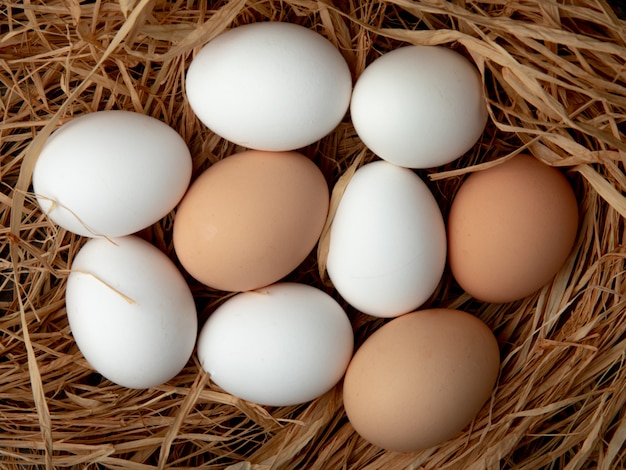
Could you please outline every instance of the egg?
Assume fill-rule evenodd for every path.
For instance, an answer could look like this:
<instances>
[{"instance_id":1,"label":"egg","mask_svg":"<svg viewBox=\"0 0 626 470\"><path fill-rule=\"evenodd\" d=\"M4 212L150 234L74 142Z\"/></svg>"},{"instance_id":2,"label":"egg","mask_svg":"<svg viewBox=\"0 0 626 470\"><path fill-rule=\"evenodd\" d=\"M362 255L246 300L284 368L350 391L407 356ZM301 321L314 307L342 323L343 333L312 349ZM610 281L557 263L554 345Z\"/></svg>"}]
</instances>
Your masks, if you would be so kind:
<instances>
[{"instance_id":1,"label":"egg","mask_svg":"<svg viewBox=\"0 0 626 470\"><path fill-rule=\"evenodd\" d=\"M191 178L192 164L189 149L180 135L172 128L155 118L135 112L111 110L82 115L69 121L54 132L44 144L33 171L33 189L42 210L57 224L75 234L92 237L98 236L117 237L132 234L153 224L169 213L184 195Z\"/></svg>"},{"instance_id":2,"label":"egg","mask_svg":"<svg viewBox=\"0 0 626 470\"><path fill-rule=\"evenodd\" d=\"M397 165L412 168L429 168L443 165L457 159L473 147L483 132L488 116L481 78L472 63L459 53L442 46L404 46L382 55L368 65L358 78L353 91L350 109L351 118L358 135L368 148L381 158Z\"/></svg>"},{"instance_id":3,"label":"egg","mask_svg":"<svg viewBox=\"0 0 626 470\"><path fill-rule=\"evenodd\" d=\"M459 435L472 421L489 400L498 377L500 360L498 343L488 326L475 316L458 310L432 309L414 312L392 319L368 337L355 354L346 371L343 390L344 407L349 420L355 430L367 441L383 449L404 452L423 450L440 444Z\"/></svg>"},{"instance_id":4,"label":"egg","mask_svg":"<svg viewBox=\"0 0 626 470\"><path fill-rule=\"evenodd\" d=\"M229 156L212 165L196 179L179 205L174 223L173 240L176 253L183 267L196 279L207 286L224 291L241 291L252 290L277 282L296 268L310 253L318 241L327 216L329 204L329 190L325 179L319 168L308 158L298 152L265 152L250 150Z\"/></svg>"},{"instance_id":5,"label":"egg","mask_svg":"<svg viewBox=\"0 0 626 470\"><path fill-rule=\"evenodd\" d=\"M161 385L174 377L182 370L191 356L197 336L197 318L195 304L190 289L172 261L153 245L135 236L111 239L99 238L91 239L81 247L72 262L66 290L66 307L70 330L79 349L90 365L103 376L121 386L140 389Z\"/></svg>"},{"instance_id":6,"label":"egg","mask_svg":"<svg viewBox=\"0 0 626 470\"><path fill-rule=\"evenodd\" d=\"M574 245L578 226L578 207L575 194L567 179L558 169L548 166L530 155L524 154L489 169L472 173L461 186L452 203L448 220L449 263L452 274L461 287L478 300L496 303L512 302L532 294L550 281L564 264Z\"/></svg>"},{"instance_id":7,"label":"egg","mask_svg":"<svg viewBox=\"0 0 626 470\"><path fill-rule=\"evenodd\" d=\"M412 170L394 165L385 161L376 161L367 164L358 169L349 182L341 198L331 226L327 266L328 275L334 286L346 301L361 312L378 317L392 317L407 313L423 304L434 292L442 276L446 261L446 234L443 217L434 196L426 185Z\"/></svg>"},{"instance_id":8,"label":"egg","mask_svg":"<svg viewBox=\"0 0 626 470\"><path fill-rule=\"evenodd\" d=\"M353 351L353 334L350 322L340 305L326 293L309 285L294 283L278 283L256 291L241 293L229 298L210 315L199 336L197 348L199 361L215 383L228 392L243 399L267 406L285 406L303 403L315 399L333 388L342 378Z\"/></svg>"},{"instance_id":9,"label":"egg","mask_svg":"<svg viewBox=\"0 0 626 470\"><path fill-rule=\"evenodd\" d=\"M321 139L338 125L348 109L352 87L351 73L341 53L323 36L307 28L295 24L279 22L258 22L233 28L223 33L204 46L193 59L188 69L185 88L189 104L201 122L218 135L242 146L252 149L274 151L295 150Z\"/></svg>"}]
</instances>

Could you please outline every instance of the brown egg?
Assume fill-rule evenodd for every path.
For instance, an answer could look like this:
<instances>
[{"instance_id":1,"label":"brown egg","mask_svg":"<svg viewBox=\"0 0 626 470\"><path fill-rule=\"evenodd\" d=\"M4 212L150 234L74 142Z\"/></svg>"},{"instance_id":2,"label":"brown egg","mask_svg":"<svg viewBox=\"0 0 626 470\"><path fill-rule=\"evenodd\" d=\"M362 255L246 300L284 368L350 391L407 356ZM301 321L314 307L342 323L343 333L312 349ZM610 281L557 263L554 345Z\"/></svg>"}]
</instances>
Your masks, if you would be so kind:
<instances>
[{"instance_id":1,"label":"brown egg","mask_svg":"<svg viewBox=\"0 0 626 470\"><path fill-rule=\"evenodd\" d=\"M182 265L193 277L207 286L226 291L246 291L266 286L279 280L291 272L306 258L317 242L326 219L329 203L329 190L324 177L319 169L311 160L296 152L264 152L251 150L232 155L209 167L192 185L180 204L175 218L173 238L175 250Z\"/></svg>"},{"instance_id":2,"label":"brown egg","mask_svg":"<svg viewBox=\"0 0 626 470\"><path fill-rule=\"evenodd\" d=\"M499 348L493 333L479 318L464 312L447 309L432 309L409 313L391 320L371 335L357 351L349 365L345 376L343 394L346 413L355 430L367 441L384 449L405 452L421 450L437 445L457 436L475 417L492 393L499 371Z\"/></svg>"},{"instance_id":3,"label":"brown egg","mask_svg":"<svg viewBox=\"0 0 626 470\"><path fill-rule=\"evenodd\" d=\"M528 296L549 282L560 269L571 251L576 238L578 223L578 210L576 197L568 181L560 171L543 163L529 155L520 155L500 165L471 174L460 188L451 206L448 223L448 261L453 276L463 289L478 300L496 303L510 302Z\"/></svg>"}]
</instances>

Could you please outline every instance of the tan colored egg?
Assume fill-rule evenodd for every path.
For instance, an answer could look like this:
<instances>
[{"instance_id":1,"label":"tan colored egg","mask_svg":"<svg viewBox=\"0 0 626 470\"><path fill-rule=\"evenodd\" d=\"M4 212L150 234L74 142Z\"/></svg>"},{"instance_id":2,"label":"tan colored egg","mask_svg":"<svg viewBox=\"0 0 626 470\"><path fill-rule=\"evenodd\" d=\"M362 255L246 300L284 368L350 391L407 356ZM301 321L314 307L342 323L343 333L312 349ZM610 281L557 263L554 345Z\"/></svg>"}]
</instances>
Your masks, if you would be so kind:
<instances>
[{"instance_id":1,"label":"tan colored egg","mask_svg":"<svg viewBox=\"0 0 626 470\"><path fill-rule=\"evenodd\" d=\"M478 318L462 311L447 309L432 309L409 313L393 319L372 334L357 351L349 365L345 376L343 394L346 413L355 430L367 441L384 449L405 452L422 450L442 443L457 436L475 417L489 399L497 379L500 361L498 344L491 330Z\"/></svg>"},{"instance_id":2,"label":"tan colored egg","mask_svg":"<svg viewBox=\"0 0 626 470\"><path fill-rule=\"evenodd\" d=\"M310 159L296 152L264 152L251 150L232 155L214 164L198 177L181 202L175 218L173 240L177 255L184 268L195 278L207 286L226 291L246 291L266 286L279 280L296 268L308 255L317 243L328 212L329 198L328 186L322 173Z\"/></svg>"},{"instance_id":3,"label":"tan colored egg","mask_svg":"<svg viewBox=\"0 0 626 470\"><path fill-rule=\"evenodd\" d=\"M471 174L460 188L451 206L448 223L448 259L452 274L460 286L472 296L482 301L497 303L508 302L520 299L533 293L549 282L563 265L574 245L578 224L578 209L576 197L568 181L560 171L543 163L529 155L520 155L500 165Z\"/></svg>"}]
</instances>

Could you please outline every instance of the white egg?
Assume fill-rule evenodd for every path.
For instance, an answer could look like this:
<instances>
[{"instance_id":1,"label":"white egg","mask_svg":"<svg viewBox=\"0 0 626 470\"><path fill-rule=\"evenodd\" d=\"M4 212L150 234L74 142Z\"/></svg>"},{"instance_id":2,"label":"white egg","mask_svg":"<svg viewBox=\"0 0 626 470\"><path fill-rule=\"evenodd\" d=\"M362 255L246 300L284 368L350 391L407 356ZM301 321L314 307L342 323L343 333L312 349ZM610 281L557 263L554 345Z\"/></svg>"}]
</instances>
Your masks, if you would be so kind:
<instances>
[{"instance_id":1,"label":"white egg","mask_svg":"<svg viewBox=\"0 0 626 470\"><path fill-rule=\"evenodd\" d=\"M424 303L434 292L443 274L446 258L446 233L442 215L434 197L426 185L412 170L394 165L385 161L375 161L358 169L350 180L340 201L331 226L327 268L328 274L339 294L350 304L364 313L380 317L394 317L411 311Z\"/></svg>"},{"instance_id":2,"label":"white egg","mask_svg":"<svg viewBox=\"0 0 626 470\"><path fill-rule=\"evenodd\" d=\"M33 189L42 210L58 225L78 235L117 237L134 233L151 225L169 213L183 196L190 182L192 167L190 152L184 140L175 130L157 119L135 112L111 110L86 114L69 121L54 132L46 142L37 160L33 174Z\"/></svg>"},{"instance_id":3,"label":"white egg","mask_svg":"<svg viewBox=\"0 0 626 470\"><path fill-rule=\"evenodd\" d=\"M348 109L352 87L351 73L341 53L322 35L299 25L279 22L259 22L236 27L220 35L204 46L191 62L186 78L186 93L190 105L200 121L217 134L235 143L251 149L278 151L299 149L324 137L338 125Z\"/></svg>"},{"instance_id":4,"label":"white egg","mask_svg":"<svg viewBox=\"0 0 626 470\"><path fill-rule=\"evenodd\" d=\"M231 394L262 405L281 406L300 404L317 398L335 386L343 376L353 353L353 333L350 322L340 305L331 297L322 291L311 286L295 283L278 283L259 290L241 293L227 300L212 313L200 332L197 349L200 362L215 383Z\"/></svg>"},{"instance_id":5,"label":"white egg","mask_svg":"<svg viewBox=\"0 0 626 470\"><path fill-rule=\"evenodd\" d=\"M384 54L372 62L359 77L354 87L350 109L352 120L357 133L366 146L381 158L397 165L412 168L428 168L443 165L458 158L471 149L483 132L488 117L481 79L475 67L462 55L450 49L439 46L405 46Z\"/></svg>"},{"instance_id":6,"label":"white egg","mask_svg":"<svg viewBox=\"0 0 626 470\"><path fill-rule=\"evenodd\" d=\"M73 260L66 290L66 305L70 329L77 345L85 358L94 369L109 380L126 387L143 389L162 384L174 377L184 368L193 351L197 334L197 315L193 297L184 279L171 260L153 245L135 236L128 236L110 240L102 238L91 239L82 247Z\"/></svg>"}]
</instances>

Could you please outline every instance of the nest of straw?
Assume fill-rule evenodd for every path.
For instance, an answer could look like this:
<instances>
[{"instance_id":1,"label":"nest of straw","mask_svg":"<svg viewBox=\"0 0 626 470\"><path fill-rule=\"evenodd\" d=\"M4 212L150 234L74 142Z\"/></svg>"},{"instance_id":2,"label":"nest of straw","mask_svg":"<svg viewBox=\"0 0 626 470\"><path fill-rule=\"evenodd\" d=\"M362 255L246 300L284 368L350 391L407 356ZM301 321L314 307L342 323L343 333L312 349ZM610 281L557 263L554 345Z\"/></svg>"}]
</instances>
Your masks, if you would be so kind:
<instances>
[{"instance_id":1,"label":"nest of straw","mask_svg":"<svg viewBox=\"0 0 626 470\"><path fill-rule=\"evenodd\" d=\"M137 470L160 468L249 469L379 469L383 468L458 469L626 469L626 293L625 272L626 160L626 24L618 9L600 0L553 1L383 0L373 2L294 0L167 1L163 0L28 0L0 2L0 460L2 468L103 468ZM502 354L501 373L493 396L468 429L453 440L426 451L404 454L382 451L355 435L342 409L340 385L315 401L294 407L264 408L235 398L210 383L194 356L175 380L148 390L130 390L110 383L89 368L72 339L64 309L64 291L71 261L84 240L55 226L39 211L29 183L40 145L53 130L74 116L103 109L126 109L148 114L169 124L183 136L192 151L196 175L212 163L240 149L201 126L184 99L185 70L199 47L228 27L263 20L287 21L307 26L328 38L345 56L355 79L375 57L402 44L446 45L468 56L478 67L489 98L490 119L485 133L470 154L440 169L420 172L435 194L445 216L452 198L466 174L523 151L564 170L575 188L581 209L580 229L574 251L553 281L531 297L506 305L480 304L461 292L447 272L427 306L459 308L481 317L497 334ZM301 151L318 163L332 187L349 168L376 158L363 147L347 116L331 135ZM324 273L324 249L311 255L289 279L314 285L337 297ZM139 234L173 257L171 215ZM226 296L190 281L203 320ZM358 345L382 323L347 307Z\"/></svg>"}]
</instances>

